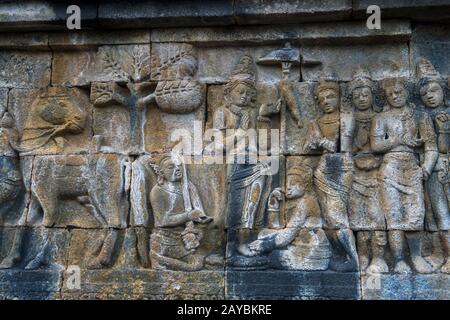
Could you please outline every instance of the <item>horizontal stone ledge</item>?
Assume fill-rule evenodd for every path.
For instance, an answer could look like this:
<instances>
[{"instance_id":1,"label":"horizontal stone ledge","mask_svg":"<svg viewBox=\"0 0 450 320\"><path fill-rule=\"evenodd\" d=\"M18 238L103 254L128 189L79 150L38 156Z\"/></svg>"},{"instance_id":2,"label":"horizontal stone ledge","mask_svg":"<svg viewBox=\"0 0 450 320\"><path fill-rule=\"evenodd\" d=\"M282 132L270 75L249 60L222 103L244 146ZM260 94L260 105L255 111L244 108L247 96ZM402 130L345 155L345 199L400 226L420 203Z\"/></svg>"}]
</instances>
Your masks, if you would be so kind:
<instances>
[{"instance_id":1,"label":"horizontal stone ledge","mask_svg":"<svg viewBox=\"0 0 450 320\"><path fill-rule=\"evenodd\" d=\"M257 26L235 27L183 28L161 29L153 29L151 33L151 42L186 42L195 43L199 45L217 45L244 44L263 44L282 43L286 41L300 42L300 44L341 43L381 43L397 41L398 42L405 42L409 40L411 36L411 26L409 20L390 20L388 21L383 21L382 30L371 30L366 27L365 22L342 22L319 24L308 24Z\"/></svg>"},{"instance_id":2,"label":"horizontal stone ledge","mask_svg":"<svg viewBox=\"0 0 450 320\"><path fill-rule=\"evenodd\" d=\"M83 30L98 27L109 29L115 29L119 28L130 29L173 27L252 25L288 24L295 23L328 22L355 19L365 21L368 15L366 11L369 5L380 5L382 19L402 18L417 21L450 22L450 0L437 0L433 1L425 0L356 0L327 0L323 1L309 0L218 0L212 1L192 0L186 1L176 0L167 2L155 0L140 0L134 1L128 0L112 1L90 0L80 0L75 3L81 7L81 26ZM0 1L0 32L66 30L67 8L74 1L66 0L38 0L27 2L8 1Z\"/></svg>"},{"instance_id":3,"label":"horizontal stone ledge","mask_svg":"<svg viewBox=\"0 0 450 320\"><path fill-rule=\"evenodd\" d=\"M450 0L391 0L358 0L353 2L353 12L352 17L358 19L365 19L368 15L366 11L369 5L376 5L380 7L381 11L381 18L408 18L417 21L450 22Z\"/></svg>"},{"instance_id":4,"label":"horizontal stone ledge","mask_svg":"<svg viewBox=\"0 0 450 320\"><path fill-rule=\"evenodd\" d=\"M195 26L220 25L229 25L234 24L233 11L233 0L216 0L212 2L208 1L196 0L185 1L179 0L169 1L147 0L141 0L135 1L127 0L125 1L120 1L100 2L98 10L98 22L101 27L110 28L135 28L158 27Z\"/></svg>"},{"instance_id":5,"label":"horizontal stone ledge","mask_svg":"<svg viewBox=\"0 0 450 320\"><path fill-rule=\"evenodd\" d=\"M44 32L37 32L33 33L23 33L19 34L15 33L4 33L0 35L0 48L5 49L21 49L44 50L49 50L48 41L48 34Z\"/></svg>"},{"instance_id":6,"label":"horizontal stone ledge","mask_svg":"<svg viewBox=\"0 0 450 320\"><path fill-rule=\"evenodd\" d=\"M234 12L237 24L261 24L284 23L302 23L316 21L337 21L351 18L352 0L324 0L320 1L312 0L283 0L279 1L265 0L235 0L235 5Z\"/></svg>"},{"instance_id":7,"label":"horizontal stone ledge","mask_svg":"<svg viewBox=\"0 0 450 320\"><path fill-rule=\"evenodd\" d=\"M0 32L31 30L32 31L55 30L67 30L66 22L67 16L67 7L74 3L75 1L65 0L59 1L0 1ZM97 21L97 5L96 1L81 0L75 2L81 9L82 27L92 27L96 25Z\"/></svg>"},{"instance_id":8,"label":"horizontal stone ledge","mask_svg":"<svg viewBox=\"0 0 450 320\"><path fill-rule=\"evenodd\" d=\"M72 49L75 47L83 48L94 47L101 45L112 45L135 44L150 44L150 30L131 30L110 32L110 31L85 30L78 31L54 32L49 33L49 46L53 49Z\"/></svg>"}]
</instances>

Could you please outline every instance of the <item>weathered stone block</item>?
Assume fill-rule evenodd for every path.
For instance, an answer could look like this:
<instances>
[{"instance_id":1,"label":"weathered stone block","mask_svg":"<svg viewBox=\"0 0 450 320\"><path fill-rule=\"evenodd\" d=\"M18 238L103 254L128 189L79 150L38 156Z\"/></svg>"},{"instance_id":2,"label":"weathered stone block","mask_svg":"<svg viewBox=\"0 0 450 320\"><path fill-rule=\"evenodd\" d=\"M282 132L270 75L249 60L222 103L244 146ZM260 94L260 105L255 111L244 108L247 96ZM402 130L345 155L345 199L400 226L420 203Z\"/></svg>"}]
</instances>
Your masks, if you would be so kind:
<instances>
[{"instance_id":1,"label":"weathered stone block","mask_svg":"<svg viewBox=\"0 0 450 320\"><path fill-rule=\"evenodd\" d=\"M302 52L304 59L320 61L320 65L311 66L305 65L302 66L302 78L304 81L311 80L319 80L322 70L332 70L336 73L340 80L347 81L351 79L352 74L355 64L365 66L369 71L374 79L378 80L389 77L409 77L409 62L408 47L405 42L404 44L387 44L374 46L366 45L342 46L306 46L302 47Z\"/></svg>"},{"instance_id":2,"label":"weathered stone block","mask_svg":"<svg viewBox=\"0 0 450 320\"><path fill-rule=\"evenodd\" d=\"M246 1L240 0L235 2L235 13L238 24L255 24L305 22L312 21L335 21L344 19L350 17L352 4L351 1L346 0L332 1L324 1L320 2L308 0L297 1L289 0L279 1L275 3L267 0L258 0Z\"/></svg>"},{"instance_id":3,"label":"weathered stone block","mask_svg":"<svg viewBox=\"0 0 450 320\"><path fill-rule=\"evenodd\" d=\"M448 26L444 25L437 27L433 25L418 25L415 30L415 32L410 45L411 65L411 74L414 74L415 70L414 69L418 60L422 58L428 59L442 75L450 75L450 63L447 58L446 58L450 49L450 36L449 38L450 29Z\"/></svg>"},{"instance_id":4,"label":"weathered stone block","mask_svg":"<svg viewBox=\"0 0 450 320\"><path fill-rule=\"evenodd\" d=\"M58 270L0 270L0 283L2 289L0 293L0 300L52 300L61 298L60 291L60 285L63 273Z\"/></svg>"},{"instance_id":5,"label":"weathered stone block","mask_svg":"<svg viewBox=\"0 0 450 320\"><path fill-rule=\"evenodd\" d=\"M301 272L289 271L226 271L226 294L227 298L248 299L348 299L357 299L361 298L360 287L359 273L340 273L315 271L309 272L305 271Z\"/></svg>"},{"instance_id":6,"label":"weathered stone block","mask_svg":"<svg viewBox=\"0 0 450 320\"><path fill-rule=\"evenodd\" d=\"M15 120L15 124L19 133L17 148L21 154L53 154L62 153L66 154L81 153L86 153L91 147L92 132L91 126L92 120L92 108L86 91L76 88L49 87L38 90L34 89L11 89L8 109Z\"/></svg>"},{"instance_id":7,"label":"weathered stone block","mask_svg":"<svg viewBox=\"0 0 450 320\"><path fill-rule=\"evenodd\" d=\"M176 141L182 137L186 137L186 139L195 139L194 133L196 132L201 135L203 131L205 118L205 105L204 103L194 112L182 115L166 113L159 110L155 104L151 104L145 111L147 121L146 121L144 126L145 144L145 152L156 152L162 149L167 148ZM206 91L204 86L202 90L204 92Z\"/></svg>"},{"instance_id":8,"label":"weathered stone block","mask_svg":"<svg viewBox=\"0 0 450 320\"><path fill-rule=\"evenodd\" d=\"M11 51L0 51L0 64L1 68L0 75L1 79L0 84L1 87L29 88L36 87L44 87L50 84L51 70L51 62L52 56L50 52L43 52Z\"/></svg>"},{"instance_id":9,"label":"weathered stone block","mask_svg":"<svg viewBox=\"0 0 450 320\"><path fill-rule=\"evenodd\" d=\"M363 273L361 276L362 298L368 300L448 300L450 296L450 276L447 274L396 274L373 274Z\"/></svg>"},{"instance_id":10,"label":"weathered stone block","mask_svg":"<svg viewBox=\"0 0 450 320\"><path fill-rule=\"evenodd\" d=\"M16 264L11 271L16 271L25 269L25 272L42 268L51 272L49 274L43 273L42 275L43 279L49 278L59 282L58 276L55 280L55 275L65 267L66 261L66 257L69 241L69 234L68 230L59 228L36 228L24 227L16 228L2 227L0 230L1 243L0 262L13 250L18 250L19 256ZM51 288L56 288L59 284L50 282ZM37 280L48 282L51 280Z\"/></svg>"},{"instance_id":11,"label":"weathered stone block","mask_svg":"<svg viewBox=\"0 0 450 320\"><path fill-rule=\"evenodd\" d=\"M430 2L425 0L399 0L395 1L379 0L374 1L368 0L353 1L353 10L352 15L356 18L363 18L367 17L366 10L369 5L376 5L380 7L382 13L382 17L389 18L409 18L418 21L448 22L450 18L449 9L450 4L445 0L439 0Z\"/></svg>"},{"instance_id":12,"label":"weathered stone block","mask_svg":"<svg viewBox=\"0 0 450 320\"><path fill-rule=\"evenodd\" d=\"M411 28L409 20L388 20L383 22L383 28L370 30L366 27L365 22L346 22L291 24L256 26L246 26L179 28L163 28L152 29L151 34L151 39L152 43L173 42L185 42L199 44L206 46L243 45L253 44L259 46L267 44L274 44L283 45L285 41L289 41L293 43L310 44L328 44L332 43L341 44L368 43L407 42L411 36Z\"/></svg>"},{"instance_id":13,"label":"weathered stone block","mask_svg":"<svg viewBox=\"0 0 450 320\"><path fill-rule=\"evenodd\" d=\"M216 271L201 271L193 273L174 271L134 270L104 270L100 271L82 271L81 276L81 290L69 290L66 283L63 284L62 291L62 299L148 299L152 300L175 299L202 299L206 300L221 299L225 299L225 293L224 272Z\"/></svg>"},{"instance_id":14,"label":"weathered stone block","mask_svg":"<svg viewBox=\"0 0 450 320\"><path fill-rule=\"evenodd\" d=\"M118 81L125 82L132 78L135 81L142 81L148 78L150 71L149 58L150 50L150 45L132 45L100 46L97 50L94 48L89 48L79 51L55 50L52 72L52 85L77 86L88 86L91 82L110 81Z\"/></svg>"},{"instance_id":15,"label":"weathered stone block","mask_svg":"<svg viewBox=\"0 0 450 320\"><path fill-rule=\"evenodd\" d=\"M201 1L195 0L186 5L185 1L172 1L169 3L163 3L156 1L125 1L118 3L101 3L99 6L98 17L100 25L105 27L126 28L128 27L139 28L174 26L184 26L233 24L233 3L229 0L224 0L216 1L213 6L207 6Z\"/></svg>"},{"instance_id":16,"label":"weathered stone block","mask_svg":"<svg viewBox=\"0 0 450 320\"><path fill-rule=\"evenodd\" d=\"M53 49L65 49L70 50L82 48L94 48L98 46L109 45L146 44L150 43L150 31L146 30L132 30L120 31L118 30L114 32L91 30L90 31L82 30L83 31L70 33L64 32L56 32L48 34L48 45Z\"/></svg>"},{"instance_id":17,"label":"weathered stone block","mask_svg":"<svg viewBox=\"0 0 450 320\"><path fill-rule=\"evenodd\" d=\"M39 27L42 30L53 30L57 29L62 30L66 30L67 7L73 3L65 0L56 2L46 1L37 1L21 3L22 2L4 2L0 4L1 19L0 28L5 31L28 30L34 30ZM81 1L77 3L82 13L82 27L94 26L97 18L97 4L90 1Z\"/></svg>"},{"instance_id":18,"label":"weathered stone block","mask_svg":"<svg viewBox=\"0 0 450 320\"><path fill-rule=\"evenodd\" d=\"M49 38L47 33L40 32L24 33L20 34L14 33L6 33L2 34L0 41L0 47L7 49L18 49L18 50L26 48L28 49L48 51Z\"/></svg>"}]
</instances>

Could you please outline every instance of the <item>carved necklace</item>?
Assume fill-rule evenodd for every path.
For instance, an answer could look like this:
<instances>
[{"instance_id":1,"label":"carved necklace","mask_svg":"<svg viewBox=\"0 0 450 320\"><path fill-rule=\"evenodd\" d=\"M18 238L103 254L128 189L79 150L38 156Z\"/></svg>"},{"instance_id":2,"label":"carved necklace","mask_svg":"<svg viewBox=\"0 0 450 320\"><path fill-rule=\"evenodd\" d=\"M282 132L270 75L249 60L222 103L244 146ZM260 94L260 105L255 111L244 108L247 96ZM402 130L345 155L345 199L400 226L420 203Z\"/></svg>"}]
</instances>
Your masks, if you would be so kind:
<instances>
[{"instance_id":1,"label":"carved necklace","mask_svg":"<svg viewBox=\"0 0 450 320\"><path fill-rule=\"evenodd\" d=\"M169 193L172 193L182 195L182 191L177 190L175 186L169 187L171 185L162 184L164 183L159 183L160 188Z\"/></svg>"}]
</instances>

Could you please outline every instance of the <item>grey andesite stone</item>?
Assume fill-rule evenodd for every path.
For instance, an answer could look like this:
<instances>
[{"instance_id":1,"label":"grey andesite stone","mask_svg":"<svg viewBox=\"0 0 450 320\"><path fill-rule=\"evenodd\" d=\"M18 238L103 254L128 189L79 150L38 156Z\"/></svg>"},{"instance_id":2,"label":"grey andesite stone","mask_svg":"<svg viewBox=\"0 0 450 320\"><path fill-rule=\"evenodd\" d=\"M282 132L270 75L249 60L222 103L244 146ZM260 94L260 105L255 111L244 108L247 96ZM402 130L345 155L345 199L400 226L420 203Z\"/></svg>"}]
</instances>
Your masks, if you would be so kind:
<instances>
[{"instance_id":1,"label":"grey andesite stone","mask_svg":"<svg viewBox=\"0 0 450 320\"><path fill-rule=\"evenodd\" d=\"M66 30L67 1L7 1L0 1L0 299L437 299L450 300L449 176L450 132L450 59L449 1L254 0L182 1L132 0L112 1L80 1L82 30ZM368 29L366 7L372 3L381 7L381 29ZM248 153L238 163L229 161L239 150ZM228 143L241 142L223 153Z\"/></svg>"}]
</instances>

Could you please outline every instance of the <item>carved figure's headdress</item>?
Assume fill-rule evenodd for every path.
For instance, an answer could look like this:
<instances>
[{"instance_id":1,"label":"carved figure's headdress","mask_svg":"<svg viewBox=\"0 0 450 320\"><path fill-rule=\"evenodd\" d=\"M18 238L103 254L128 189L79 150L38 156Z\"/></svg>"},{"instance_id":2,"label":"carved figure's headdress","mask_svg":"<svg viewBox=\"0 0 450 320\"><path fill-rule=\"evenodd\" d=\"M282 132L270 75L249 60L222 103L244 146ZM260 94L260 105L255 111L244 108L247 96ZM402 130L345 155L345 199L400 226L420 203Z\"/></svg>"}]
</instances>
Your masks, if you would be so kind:
<instances>
[{"instance_id":1,"label":"carved figure's headdress","mask_svg":"<svg viewBox=\"0 0 450 320\"><path fill-rule=\"evenodd\" d=\"M334 72L330 72L332 73L322 75L315 89L314 93L316 98L317 98L318 94L323 91L329 89L336 91L339 95L340 91L340 88L336 74Z\"/></svg>"},{"instance_id":2,"label":"carved figure's headdress","mask_svg":"<svg viewBox=\"0 0 450 320\"><path fill-rule=\"evenodd\" d=\"M225 87L225 92L226 96L233 88L240 84L243 84L254 90L256 95L255 69L254 63L252 57L249 55L243 55L240 59L239 63L235 67L232 73L232 75L229 81Z\"/></svg>"},{"instance_id":3,"label":"carved figure's headdress","mask_svg":"<svg viewBox=\"0 0 450 320\"><path fill-rule=\"evenodd\" d=\"M308 188L312 187L313 183L313 176L314 168L312 163L308 159L304 159L304 160L288 169L287 175L290 176L292 175L301 177L305 184L303 187Z\"/></svg>"},{"instance_id":4,"label":"carved figure's headdress","mask_svg":"<svg viewBox=\"0 0 450 320\"><path fill-rule=\"evenodd\" d=\"M367 70L363 69L362 67L358 67L354 72L352 78L353 79L349 82L348 89L350 93L354 91L356 88L367 87L371 89L373 91L375 87L374 84L373 80Z\"/></svg>"},{"instance_id":5,"label":"carved figure's headdress","mask_svg":"<svg viewBox=\"0 0 450 320\"><path fill-rule=\"evenodd\" d=\"M387 90L385 89L390 88L396 86L402 86L405 90L407 89L406 82L404 79L400 78L387 78L382 80L382 86L383 90Z\"/></svg>"},{"instance_id":6,"label":"carved figure's headdress","mask_svg":"<svg viewBox=\"0 0 450 320\"><path fill-rule=\"evenodd\" d=\"M435 69L433 65L429 60L423 58L418 61L418 62L416 66L416 76L418 80L418 84L420 88L430 82L435 81L437 82L441 80L441 76L439 72Z\"/></svg>"}]
</instances>

